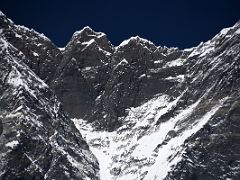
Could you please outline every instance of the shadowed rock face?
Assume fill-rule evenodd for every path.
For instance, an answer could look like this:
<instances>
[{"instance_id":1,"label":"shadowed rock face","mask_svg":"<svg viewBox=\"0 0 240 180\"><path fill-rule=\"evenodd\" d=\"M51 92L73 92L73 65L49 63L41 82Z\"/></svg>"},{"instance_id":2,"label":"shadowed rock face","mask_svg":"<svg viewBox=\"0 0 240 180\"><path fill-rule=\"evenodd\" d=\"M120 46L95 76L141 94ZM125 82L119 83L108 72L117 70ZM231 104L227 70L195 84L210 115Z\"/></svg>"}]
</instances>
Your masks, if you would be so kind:
<instances>
[{"instance_id":1,"label":"shadowed rock face","mask_svg":"<svg viewBox=\"0 0 240 180\"><path fill-rule=\"evenodd\" d=\"M23 62L28 61L24 55L4 39L0 36L0 160L0 179L63 179L98 179L98 164L96 159L89 149L87 144L70 119L65 114L60 103L56 97L46 84L33 73Z\"/></svg>"},{"instance_id":2,"label":"shadowed rock face","mask_svg":"<svg viewBox=\"0 0 240 180\"><path fill-rule=\"evenodd\" d=\"M103 33L93 31L90 27L86 27L82 30L75 33L66 47L60 51L49 39L33 30L30 30L22 26L17 26L3 15L0 18L2 34L11 44L22 52L27 58L24 63L28 65L32 70L52 88L59 99L63 104L63 108L71 118L81 118L86 117L90 122L94 122L97 127L104 129L112 130L120 125L119 117L126 115L126 109L133 106L135 107L152 98L157 94L162 93L173 87L180 82L172 79L166 79L167 77L181 75L185 73L185 68L181 66L185 56L190 53L174 48L165 48L157 47L151 42L138 37L134 37L124 42L116 48L108 41L107 36ZM178 62L180 66L167 66L169 62L183 58Z\"/></svg>"},{"instance_id":3,"label":"shadowed rock face","mask_svg":"<svg viewBox=\"0 0 240 180\"><path fill-rule=\"evenodd\" d=\"M139 37L134 37L124 42L115 49L107 39L104 33L95 32L87 26L82 30L75 33L72 38L63 51L63 59L56 72L55 79L49 84L55 91L57 95L63 103L63 107L71 117L80 118L85 117L91 122L95 123L96 127L103 129L113 130L121 124L118 118L126 115L126 109L133 106L135 107L152 98L157 94L162 93L175 86L181 81L180 75L185 74L185 69L182 65L184 58L191 52L179 50L175 48L165 48L157 47L151 42ZM170 76L179 76L179 80L165 79ZM174 61L179 64L170 65Z\"/></svg>"},{"instance_id":4,"label":"shadowed rock face","mask_svg":"<svg viewBox=\"0 0 240 180\"><path fill-rule=\"evenodd\" d=\"M50 85L53 88L57 95L63 103L64 108L68 113L72 117L84 117L85 114L90 112L95 100L99 93L103 89L106 82L109 77L108 70L110 66L111 56L113 51L113 47L109 41L104 33L99 33L95 32L88 27L87 27L82 30L75 33L70 41L64 49L63 54L63 59L61 63L58 67L55 74L54 79Z\"/></svg>"},{"instance_id":5,"label":"shadowed rock face","mask_svg":"<svg viewBox=\"0 0 240 180\"><path fill-rule=\"evenodd\" d=\"M170 76L176 77L185 73L185 68L181 66L183 61L181 58L185 58L185 54L189 54L189 52L185 52L181 50L157 47L151 42L138 37L134 37L124 42L116 48L112 56L110 76L105 86L105 89L100 94L96 102L96 108L90 118L91 119L101 119L101 121L94 122L101 128L109 127L109 130L113 130L121 124L119 117L126 116L126 110L131 107L136 107L157 95L163 93L169 93L170 88L177 86L181 80L167 79ZM179 62L179 66L172 65L170 64L175 60Z\"/></svg>"}]
</instances>

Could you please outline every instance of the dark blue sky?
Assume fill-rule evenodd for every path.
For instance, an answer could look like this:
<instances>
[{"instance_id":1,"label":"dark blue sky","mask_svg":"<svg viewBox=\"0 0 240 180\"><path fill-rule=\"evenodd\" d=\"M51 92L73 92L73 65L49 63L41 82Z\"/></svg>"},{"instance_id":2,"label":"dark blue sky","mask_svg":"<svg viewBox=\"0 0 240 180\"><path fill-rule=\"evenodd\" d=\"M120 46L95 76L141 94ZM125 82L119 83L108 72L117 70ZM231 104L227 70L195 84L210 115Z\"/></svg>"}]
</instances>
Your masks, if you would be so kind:
<instances>
[{"instance_id":1,"label":"dark blue sky","mask_svg":"<svg viewBox=\"0 0 240 180\"><path fill-rule=\"evenodd\" d=\"M176 46L182 48L195 46L202 41L205 41L211 38L223 28L231 26L240 19L240 0L120 0L43 0L27 0L23 1L17 0L0 0L0 9L17 24L21 24L45 34L58 46L65 46L75 31L79 30L88 25L97 31L105 32L108 36L110 41L115 45L132 36L138 35L153 41L156 45Z\"/></svg>"}]
</instances>

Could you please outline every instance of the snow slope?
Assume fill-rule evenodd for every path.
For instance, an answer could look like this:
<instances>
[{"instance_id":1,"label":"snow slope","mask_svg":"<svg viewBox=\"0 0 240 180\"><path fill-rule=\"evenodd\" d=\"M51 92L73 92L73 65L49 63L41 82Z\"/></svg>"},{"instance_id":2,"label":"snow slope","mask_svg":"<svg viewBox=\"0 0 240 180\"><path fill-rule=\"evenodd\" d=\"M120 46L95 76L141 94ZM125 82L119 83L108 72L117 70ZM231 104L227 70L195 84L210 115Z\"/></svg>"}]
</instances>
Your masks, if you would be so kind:
<instances>
[{"instance_id":1,"label":"snow slope","mask_svg":"<svg viewBox=\"0 0 240 180\"><path fill-rule=\"evenodd\" d=\"M227 99L223 99L216 104L210 111L206 113L200 118L192 122L185 123L184 127L181 126L182 122L192 115L195 109L202 100L202 98L184 109L171 119L156 126L156 120L174 108L183 95L183 94L171 102L168 96L164 95L153 99L138 107L130 109L127 117L124 120L124 125L114 132L96 131L82 119L73 119L73 121L88 143L92 152L93 152L99 161L100 165L100 178L103 180L134 180L143 179L148 180L159 179L164 179L174 166L180 161L184 151L184 147L182 146L187 139L202 128L206 124ZM175 136L171 136L171 132L175 132Z\"/></svg>"},{"instance_id":2,"label":"snow slope","mask_svg":"<svg viewBox=\"0 0 240 180\"><path fill-rule=\"evenodd\" d=\"M233 168L229 170L226 164L230 158L235 160L229 153L219 150L219 140L215 140L218 135L223 136L227 143L235 147L232 141L227 138L234 139L240 131L235 128L238 127L239 111L234 110L235 113L231 120L229 120L233 110L239 106L234 105L239 97L239 57L239 37L238 33L239 25L237 23L234 27L223 30L211 40L201 44L197 47L192 49L186 59L178 58L172 61L167 62L164 68L175 68L181 66L187 66L185 74L174 77L166 75L165 79L172 80L177 78L181 78L178 85L170 92L158 94L153 98L144 102L142 105L127 109L127 115L119 118L122 124L116 131L111 132L101 131L97 131L89 124L85 121L81 119L73 119L75 124L83 135L98 159L100 164L100 178L103 180L148 180L179 179L181 174L185 179L194 179L196 175L202 179L207 179L214 176L219 179L223 179L226 177L238 177L238 172L239 166L234 164ZM216 170L214 164L207 162L208 154L206 148L219 158L212 157L215 164L222 164L221 169ZM130 43L131 39L125 42L117 49L122 49ZM227 136L223 134L219 129L233 131ZM125 64L131 66L129 59L124 60ZM237 139L233 142L237 145ZM225 157L224 161L219 157ZM224 177L221 173L225 171ZM147 76L143 74L141 78ZM201 157L206 159L201 161ZM235 125L231 125L234 121Z\"/></svg>"}]
</instances>

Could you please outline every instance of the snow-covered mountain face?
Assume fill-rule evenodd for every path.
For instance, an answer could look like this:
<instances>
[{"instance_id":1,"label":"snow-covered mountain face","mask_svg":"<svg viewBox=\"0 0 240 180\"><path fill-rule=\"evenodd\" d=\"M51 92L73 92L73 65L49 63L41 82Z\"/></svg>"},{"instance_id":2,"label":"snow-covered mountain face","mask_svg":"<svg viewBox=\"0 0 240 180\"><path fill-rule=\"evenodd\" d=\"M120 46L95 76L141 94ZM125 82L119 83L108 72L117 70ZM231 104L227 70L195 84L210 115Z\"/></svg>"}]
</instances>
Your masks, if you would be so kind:
<instances>
[{"instance_id":1,"label":"snow-covered mountain face","mask_svg":"<svg viewBox=\"0 0 240 180\"><path fill-rule=\"evenodd\" d=\"M7 132L24 132L24 139L30 142L36 138L33 143L20 142L18 133L1 138L1 146L6 147L1 152L6 160L0 167L2 177L7 177L9 170L13 169L20 178L24 172L29 178L38 176L56 178L56 173L64 179L98 179L98 164L91 152L96 156L99 163L100 173L100 180L140 180L167 179L171 180L226 179L240 179L240 109L239 101L240 67L240 22L230 28L224 29L212 39L191 49L180 50L176 48L158 47L149 41L138 37L133 37L114 47L104 33L96 32L87 27L75 33L65 48L58 49L49 39L34 31L15 25L3 15L0 15L0 28L2 43L1 49L12 46L6 55L2 50L3 62L10 55L12 60L8 66L1 66L2 81L16 85L12 87L2 83L1 91L3 100L1 104L3 110L1 122L9 116L15 118L15 114L19 111L25 115L17 115L17 122L11 126L0 123L0 129L1 137ZM30 159L32 166L24 163L21 167L15 163L6 163L19 159L19 154L11 156L7 154L7 148L12 149L21 147L20 152L21 157ZM12 80L8 80L12 73L6 67L18 68ZM63 110L54 95L43 81L49 85L63 105ZM16 109L23 98L24 110ZM63 112L64 111L71 117L77 129ZM35 150L36 144L45 144ZM23 148L26 157L21 154ZM23 89L23 96L18 88ZM83 134L83 139L77 130ZM39 156L40 152L46 155Z\"/></svg>"},{"instance_id":2,"label":"snow-covered mountain face","mask_svg":"<svg viewBox=\"0 0 240 180\"><path fill-rule=\"evenodd\" d=\"M88 145L74 125L72 121L66 116L59 101L50 89L29 67L24 64L24 62L30 62L23 53L14 47L0 34L0 160L0 179L64 179L99 179L98 170L98 164L97 160L90 150Z\"/></svg>"},{"instance_id":3,"label":"snow-covered mountain face","mask_svg":"<svg viewBox=\"0 0 240 180\"><path fill-rule=\"evenodd\" d=\"M46 82L48 82L52 79L55 70L59 63L62 58L62 55L60 50L46 37L44 35L37 32L32 29L31 30L23 26L16 25L9 19L3 14L1 14L0 19L0 26L1 30L0 31L1 36L5 37L6 40L23 53L27 58L24 63L28 65L38 76Z\"/></svg>"},{"instance_id":4,"label":"snow-covered mountain face","mask_svg":"<svg viewBox=\"0 0 240 180\"><path fill-rule=\"evenodd\" d=\"M121 126L113 132L95 131L85 121L74 119L75 123L86 138L92 150L100 161L100 175L102 179L144 179L148 180L157 179L181 179L185 180L206 179L240 179L239 134L240 121L239 110L239 97L240 33L240 25L238 22L234 27L223 30L211 40L192 49L184 59L180 58L166 63L173 67L185 67L183 74L178 74L174 76L169 76L164 72L164 78L173 81L177 81L176 85L169 88L137 107L132 107L127 110L127 115L121 118ZM163 65L159 68L159 72L170 66Z\"/></svg>"},{"instance_id":5,"label":"snow-covered mountain face","mask_svg":"<svg viewBox=\"0 0 240 180\"><path fill-rule=\"evenodd\" d=\"M125 109L135 107L152 98L157 94L167 91L181 82L186 69L182 65L190 51L179 50L175 48L164 48L155 46L152 42L146 40L138 37L134 37L124 42L117 47L113 47L104 33L98 33L87 27L82 30L75 33L70 41L62 51L63 55L63 59L55 74L55 78L50 85L54 90L63 103L64 108L72 118L85 118L90 122L94 122L97 127L101 129L113 130L121 125L119 118L126 115ZM168 77L177 77L178 78L174 80Z\"/></svg>"}]
</instances>

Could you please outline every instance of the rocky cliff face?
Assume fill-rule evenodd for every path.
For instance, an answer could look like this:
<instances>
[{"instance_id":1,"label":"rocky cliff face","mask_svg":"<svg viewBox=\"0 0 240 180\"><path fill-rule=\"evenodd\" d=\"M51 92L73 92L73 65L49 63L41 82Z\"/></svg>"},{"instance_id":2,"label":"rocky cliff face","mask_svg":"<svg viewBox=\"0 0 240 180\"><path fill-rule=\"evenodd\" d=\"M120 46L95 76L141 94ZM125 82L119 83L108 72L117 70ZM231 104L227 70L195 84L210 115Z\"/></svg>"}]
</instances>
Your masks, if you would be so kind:
<instances>
[{"instance_id":1,"label":"rocky cliff face","mask_svg":"<svg viewBox=\"0 0 240 180\"><path fill-rule=\"evenodd\" d=\"M102 129L113 130L121 125L119 118L126 115L125 110L130 107L139 105L147 100L153 98L156 94L161 93L174 86L181 80L181 76L179 76L178 82L171 79L165 79L165 77L181 75L185 72L185 68L181 65L189 51L179 50L176 48L157 47L151 42L139 37L134 37L127 40L117 47L114 47L107 38L106 34L93 31L90 27L86 27L80 31L75 32L69 43L64 48L60 50L47 38L43 35L22 26L16 25L4 15L0 16L1 26L1 35L24 54L29 60L26 64L42 79L53 89L57 96L63 104L64 110L73 118L82 118L86 117L90 122L94 122L96 127ZM176 64L176 66L171 64L171 61Z\"/></svg>"},{"instance_id":2,"label":"rocky cliff face","mask_svg":"<svg viewBox=\"0 0 240 180\"><path fill-rule=\"evenodd\" d=\"M67 117L62 109L62 106L48 86L38 77L23 62L30 62L23 53L14 47L1 35L0 40L0 160L0 179L91 179L98 179L98 163L95 157L91 152L86 142L82 137L80 133L75 127L71 120Z\"/></svg>"},{"instance_id":3,"label":"rocky cliff face","mask_svg":"<svg viewBox=\"0 0 240 180\"><path fill-rule=\"evenodd\" d=\"M146 40L139 37L134 37L125 41L117 47L113 47L104 33L95 32L87 26L82 30L75 33L71 40L63 50L63 59L56 71L55 78L50 85L54 90L63 103L65 109L72 118L81 118L86 117L90 122L94 122L95 126L101 129L113 130L121 125L119 118L126 115L125 110L130 107L135 107L152 98L157 94L164 92L178 84L182 79L181 75L185 73L185 68L181 65L190 51L179 50L176 48L164 48L155 46L152 42ZM170 76L179 76L178 80L165 79Z\"/></svg>"},{"instance_id":4,"label":"rocky cliff face","mask_svg":"<svg viewBox=\"0 0 240 180\"><path fill-rule=\"evenodd\" d=\"M28 65L41 79L48 83L52 78L57 67L61 61L62 57L62 53L48 38L32 29L31 30L23 26L16 25L1 12L0 19L1 37L3 37L10 43L24 54L27 58L24 63Z\"/></svg>"},{"instance_id":5,"label":"rocky cliff face","mask_svg":"<svg viewBox=\"0 0 240 180\"><path fill-rule=\"evenodd\" d=\"M104 33L100 33L94 32L91 28L87 27L82 30L74 33L73 37L67 45L62 52L63 54L63 59L61 63L57 68L53 82L52 80L51 86L55 91L57 95L63 103L65 109L71 117L83 117L92 110L94 102L98 95L104 88L105 84L109 77L108 75L110 66L111 58L113 51L113 47L109 41Z\"/></svg>"},{"instance_id":6,"label":"rocky cliff face","mask_svg":"<svg viewBox=\"0 0 240 180\"><path fill-rule=\"evenodd\" d=\"M166 179L190 179L240 179L239 153L239 129L240 125L239 110L239 92L240 44L240 23L238 23L234 26L223 30L211 40L198 46L189 57L187 65L188 67L188 81L186 81L189 93L188 98L190 100L201 97L203 93L208 94L199 104L194 113L195 118L209 112L209 109L213 109L217 101L223 101L222 105L217 108L219 108L212 116L202 129L192 136L184 143L183 147L185 151L183 155L183 159L173 169Z\"/></svg>"},{"instance_id":7,"label":"rocky cliff face","mask_svg":"<svg viewBox=\"0 0 240 180\"><path fill-rule=\"evenodd\" d=\"M1 105L0 134L1 156L0 173L3 178L25 177L31 179L36 177L53 179L59 177L63 179L98 179L98 163L88 148L85 139L99 161L100 179L104 180L173 179L193 180L204 179L214 180L219 179L240 179L239 137L240 119L239 113L240 23L236 23L233 27L224 29L212 39L193 48L182 50L176 48L158 47L151 42L139 37L133 37L114 47L104 33L95 32L89 26L75 33L66 47L60 50L47 38L32 30L15 25L3 15L0 15L2 48L8 51L1 51L2 61L1 72ZM17 159L23 159L21 164L11 163ZM74 125L65 114L64 111L73 119ZM62 109L56 97L64 104ZM54 92L53 93L43 81L47 83ZM83 134L83 138L75 127ZM47 156L39 156L40 152ZM42 80L35 75L36 73Z\"/></svg>"},{"instance_id":8,"label":"rocky cliff face","mask_svg":"<svg viewBox=\"0 0 240 180\"><path fill-rule=\"evenodd\" d=\"M136 104L126 110L126 114L119 118L121 122L121 126L113 132L96 131L84 121L75 119L75 123L86 138L90 145L92 150L100 161L100 174L102 179L164 179L189 180L208 179L212 180L219 179L240 179L239 132L239 81L240 35L240 25L238 22L235 26L223 30L212 39L192 49L181 51L173 49L173 53L179 54L175 58L166 61L162 60L162 64L157 68L151 65L151 58L150 58L148 69L140 73L157 72L156 74L150 74L150 78L157 74L158 78L154 83L159 85L156 92L152 91L149 84L150 95L155 94L155 98L143 100L141 105ZM128 72L123 70L134 67L131 62L139 52L132 56L119 62L122 67L120 72ZM124 93L133 92L127 81L120 81L125 78L119 78L117 82L121 82L119 86L128 87L124 90L119 92L124 100ZM137 42L138 38L132 38L125 44L129 44L133 39ZM167 80L169 86L164 86L163 80ZM142 68L137 67L133 72L135 73ZM117 86L108 92L115 92ZM147 96L149 98L148 93L144 93L141 97ZM133 81L135 87L139 81ZM132 77L129 71L127 77ZM132 50L134 51L135 42ZM112 93L107 93L106 96Z\"/></svg>"},{"instance_id":9,"label":"rocky cliff face","mask_svg":"<svg viewBox=\"0 0 240 180\"><path fill-rule=\"evenodd\" d=\"M151 42L139 37L134 37L125 41L117 47L116 47L112 57L111 65L110 76L105 86L105 89L101 92L96 100L96 108L90 118L101 120L94 123L103 129L107 127L109 130L113 130L121 125L120 118L127 115L126 110L131 107L136 107L149 100L158 94L165 93L171 93L169 90L179 84L182 80L185 69L182 65L184 58L189 52L180 50L173 48L172 49L157 47ZM175 80L167 77L177 77Z\"/></svg>"}]
</instances>

